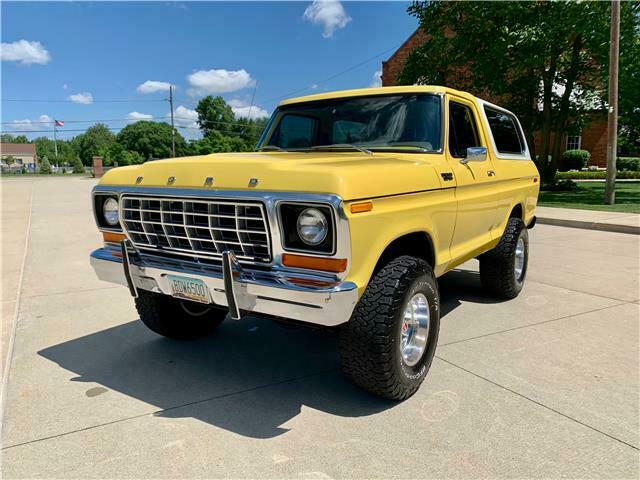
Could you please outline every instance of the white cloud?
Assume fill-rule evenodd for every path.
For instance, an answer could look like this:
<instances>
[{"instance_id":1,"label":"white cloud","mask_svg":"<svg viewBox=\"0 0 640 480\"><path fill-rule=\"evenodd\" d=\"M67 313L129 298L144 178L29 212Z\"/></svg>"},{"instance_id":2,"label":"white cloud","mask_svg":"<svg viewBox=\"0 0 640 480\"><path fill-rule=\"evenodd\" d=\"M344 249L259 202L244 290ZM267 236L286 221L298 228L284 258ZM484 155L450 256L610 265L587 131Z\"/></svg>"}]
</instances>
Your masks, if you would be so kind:
<instances>
[{"instance_id":1,"label":"white cloud","mask_svg":"<svg viewBox=\"0 0 640 480\"><path fill-rule=\"evenodd\" d=\"M10 129L16 132L27 132L39 130L48 130L53 128L53 119L49 116L44 114L39 116L36 120L25 119L21 120L15 120L10 123L9 126Z\"/></svg>"},{"instance_id":2,"label":"white cloud","mask_svg":"<svg viewBox=\"0 0 640 480\"><path fill-rule=\"evenodd\" d=\"M319 24L323 26L323 37L328 38L332 37L335 30L345 27L352 19L347 14L341 2L337 0L313 0L313 3L306 8L304 13L303 18L315 24Z\"/></svg>"},{"instance_id":3,"label":"white cloud","mask_svg":"<svg viewBox=\"0 0 640 480\"><path fill-rule=\"evenodd\" d=\"M141 84L137 88L137 92L145 94L158 92L165 91L169 91L171 84L167 82L148 80Z\"/></svg>"},{"instance_id":4,"label":"white cloud","mask_svg":"<svg viewBox=\"0 0 640 480\"><path fill-rule=\"evenodd\" d=\"M193 96L226 93L235 91L254 86L256 81L251 78L250 74L243 69L235 71L231 71L223 69L214 69L210 70L199 70L187 76L187 79L191 88L188 89L188 94Z\"/></svg>"},{"instance_id":5,"label":"white cloud","mask_svg":"<svg viewBox=\"0 0 640 480\"><path fill-rule=\"evenodd\" d=\"M378 70L374 72L370 86L371 87L373 88L382 86L382 82L381 78L382 72L381 70Z\"/></svg>"},{"instance_id":6,"label":"white cloud","mask_svg":"<svg viewBox=\"0 0 640 480\"><path fill-rule=\"evenodd\" d=\"M227 102L231 107L234 113L237 118L242 118L257 119L269 117L269 113L265 110L255 105L252 106L241 100L237 99L233 99Z\"/></svg>"},{"instance_id":7,"label":"white cloud","mask_svg":"<svg viewBox=\"0 0 640 480\"><path fill-rule=\"evenodd\" d=\"M143 120L150 120L154 117L150 114L147 114L138 112L136 111L132 111L134 112L130 112L127 116L128 120L133 122Z\"/></svg>"},{"instance_id":8,"label":"white cloud","mask_svg":"<svg viewBox=\"0 0 640 480\"><path fill-rule=\"evenodd\" d=\"M40 42L32 41L28 41L23 39L12 43L1 43L0 54L1 61L17 61L25 65L36 64L47 64L51 59L51 54L44 48Z\"/></svg>"},{"instance_id":9,"label":"white cloud","mask_svg":"<svg viewBox=\"0 0 640 480\"><path fill-rule=\"evenodd\" d=\"M192 128L198 128L198 115L196 111L185 107L181 105L174 110L174 121L175 125L187 127ZM168 116L171 114L169 112Z\"/></svg>"},{"instance_id":10,"label":"white cloud","mask_svg":"<svg viewBox=\"0 0 640 480\"><path fill-rule=\"evenodd\" d=\"M315 83L309 86L310 89L315 90L319 88L319 85Z\"/></svg>"},{"instance_id":11,"label":"white cloud","mask_svg":"<svg viewBox=\"0 0 640 480\"><path fill-rule=\"evenodd\" d=\"M93 98L91 93L87 92L80 92L80 93L69 95L68 99L75 103L84 104L92 104L93 102Z\"/></svg>"},{"instance_id":12,"label":"white cloud","mask_svg":"<svg viewBox=\"0 0 640 480\"><path fill-rule=\"evenodd\" d=\"M63 84L62 88L65 90L69 89L68 88L68 86L65 82L65 84Z\"/></svg>"}]
</instances>

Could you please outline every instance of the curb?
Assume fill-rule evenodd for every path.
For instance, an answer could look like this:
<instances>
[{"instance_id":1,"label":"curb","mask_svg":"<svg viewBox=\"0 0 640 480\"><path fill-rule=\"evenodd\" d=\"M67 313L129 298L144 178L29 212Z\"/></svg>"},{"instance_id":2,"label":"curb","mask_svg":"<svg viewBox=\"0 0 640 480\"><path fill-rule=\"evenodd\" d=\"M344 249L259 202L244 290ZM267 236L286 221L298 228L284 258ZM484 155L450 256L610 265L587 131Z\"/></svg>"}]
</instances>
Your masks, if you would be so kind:
<instances>
[{"instance_id":1,"label":"curb","mask_svg":"<svg viewBox=\"0 0 640 480\"><path fill-rule=\"evenodd\" d=\"M603 231L640 235L640 226L615 224L603 222L594 222L575 220L553 218L537 217L537 223L549 225L583 229Z\"/></svg>"}]
</instances>

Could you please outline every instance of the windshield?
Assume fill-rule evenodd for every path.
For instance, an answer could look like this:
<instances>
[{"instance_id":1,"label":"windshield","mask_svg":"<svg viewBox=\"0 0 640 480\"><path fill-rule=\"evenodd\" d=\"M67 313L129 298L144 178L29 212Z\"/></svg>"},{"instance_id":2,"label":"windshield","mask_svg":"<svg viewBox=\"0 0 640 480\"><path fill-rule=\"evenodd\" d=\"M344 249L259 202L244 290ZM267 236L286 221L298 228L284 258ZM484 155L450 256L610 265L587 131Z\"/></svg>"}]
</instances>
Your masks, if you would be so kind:
<instances>
[{"instance_id":1,"label":"windshield","mask_svg":"<svg viewBox=\"0 0 640 480\"><path fill-rule=\"evenodd\" d=\"M332 148L359 147L370 150L388 150L432 152L441 150L441 102L439 96L431 94L407 94L383 96L355 97L299 104L281 107L273 114L272 126L258 145L258 149L289 150L306 150L314 148Z\"/></svg>"}]
</instances>

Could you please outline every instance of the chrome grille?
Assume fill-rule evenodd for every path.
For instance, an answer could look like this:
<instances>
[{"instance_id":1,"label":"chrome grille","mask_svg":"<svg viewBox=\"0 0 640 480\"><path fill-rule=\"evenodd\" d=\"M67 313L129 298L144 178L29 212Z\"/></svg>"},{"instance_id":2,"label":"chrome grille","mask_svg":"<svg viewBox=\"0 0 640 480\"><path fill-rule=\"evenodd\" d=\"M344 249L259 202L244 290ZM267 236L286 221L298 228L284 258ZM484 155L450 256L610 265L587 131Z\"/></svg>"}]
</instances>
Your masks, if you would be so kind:
<instances>
[{"instance_id":1,"label":"chrome grille","mask_svg":"<svg viewBox=\"0 0 640 480\"><path fill-rule=\"evenodd\" d=\"M232 251L240 261L264 263L271 261L271 249L264 207L261 203L224 200L212 200L126 195L121 198L120 215L123 228L135 246L139 248L170 252L198 258L218 259L225 250Z\"/></svg>"}]
</instances>

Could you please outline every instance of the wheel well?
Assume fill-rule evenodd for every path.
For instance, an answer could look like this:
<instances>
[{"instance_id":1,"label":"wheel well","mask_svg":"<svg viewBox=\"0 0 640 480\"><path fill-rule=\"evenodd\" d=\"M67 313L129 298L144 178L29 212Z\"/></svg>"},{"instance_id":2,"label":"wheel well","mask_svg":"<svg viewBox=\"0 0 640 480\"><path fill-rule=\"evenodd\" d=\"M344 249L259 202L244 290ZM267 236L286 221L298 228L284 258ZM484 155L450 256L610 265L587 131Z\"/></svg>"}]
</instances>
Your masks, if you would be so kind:
<instances>
[{"instance_id":1,"label":"wheel well","mask_svg":"<svg viewBox=\"0 0 640 480\"><path fill-rule=\"evenodd\" d=\"M523 212L523 208L521 204L516 204L513 208L509 216L509 218L518 218L522 220L524 220Z\"/></svg>"},{"instance_id":2,"label":"wheel well","mask_svg":"<svg viewBox=\"0 0 640 480\"><path fill-rule=\"evenodd\" d=\"M431 238L426 232L415 232L403 236L396 239L387 246L380 257L375 267L373 274L377 273L383 266L393 259L403 255L408 255L423 259L431 266L435 267L435 255Z\"/></svg>"}]
</instances>

